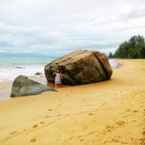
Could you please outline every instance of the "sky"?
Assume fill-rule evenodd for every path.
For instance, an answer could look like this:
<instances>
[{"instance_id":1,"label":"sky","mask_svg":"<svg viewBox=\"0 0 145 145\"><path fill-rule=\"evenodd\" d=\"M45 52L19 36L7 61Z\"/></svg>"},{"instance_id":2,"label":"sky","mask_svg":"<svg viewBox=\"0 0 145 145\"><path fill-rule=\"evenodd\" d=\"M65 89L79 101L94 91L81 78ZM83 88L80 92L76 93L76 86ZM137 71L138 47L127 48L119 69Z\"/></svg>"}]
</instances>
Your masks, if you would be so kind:
<instances>
[{"instance_id":1,"label":"sky","mask_svg":"<svg viewBox=\"0 0 145 145\"><path fill-rule=\"evenodd\" d=\"M145 0L0 0L0 53L23 53L60 53L84 48L91 49L95 49L107 52L115 50L119 45L123 41L127 40L131 36L139 34L145 36Z\"/></svg>"}]
</instances>

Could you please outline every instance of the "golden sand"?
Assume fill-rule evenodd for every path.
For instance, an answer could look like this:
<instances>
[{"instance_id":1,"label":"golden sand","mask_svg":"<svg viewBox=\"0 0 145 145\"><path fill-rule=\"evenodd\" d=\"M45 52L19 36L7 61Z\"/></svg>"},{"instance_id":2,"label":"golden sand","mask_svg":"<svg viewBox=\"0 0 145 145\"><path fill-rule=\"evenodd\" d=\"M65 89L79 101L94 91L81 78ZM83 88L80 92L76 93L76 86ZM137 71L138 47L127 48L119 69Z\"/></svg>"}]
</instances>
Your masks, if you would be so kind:
<instances>
[{"instance_id":1,"label":"golden sand","mask_svg":"<svg viewBox=\"0 0 145 145\"><path fill-rule=\"evenodd\" d=\"M143 145L143 133L145 126L144 114L145 112L145 60L119 60L122 65L120 68L114 70L112 80L94 84L80 86L60 88L58 93L44 93L40 95L28 97L24 97L13 99L0 103L0 145Z\"/></svg>"}]
</instances>

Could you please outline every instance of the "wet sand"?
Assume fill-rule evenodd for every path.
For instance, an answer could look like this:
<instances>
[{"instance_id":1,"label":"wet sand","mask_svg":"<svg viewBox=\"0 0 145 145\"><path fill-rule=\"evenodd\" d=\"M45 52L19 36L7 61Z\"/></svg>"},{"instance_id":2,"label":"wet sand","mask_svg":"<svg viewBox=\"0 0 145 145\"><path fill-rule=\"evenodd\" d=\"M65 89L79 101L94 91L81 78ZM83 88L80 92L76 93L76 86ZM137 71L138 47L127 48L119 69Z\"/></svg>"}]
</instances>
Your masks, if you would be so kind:
<instances>
[{"instance_id":1,"label":"wet sand","mask_svg":"<svg viewBox=\"0 0 145 145\"><path fill-rule=\"evenodd\" d=\"M143 145L144 143L145 116L145 60L119 60L121 67L115 69L111 80L93 84L73 87L66 87L58 89L58 92L45 93L36 96L22 97L0 102L0 145L75 145Z\"/></svg>"},{"instance_id":2,"label":"wet sand","mask_svg":"<svg viewBox=\"0 0 145 145\"><path fill-rule=\"evenodd\" d=\"M11 91L12 81L5 80L1 80L3 81L0 81L0 102L1 100L5 100L9 99L9 98Z\"/></svg>"}]
</instances>

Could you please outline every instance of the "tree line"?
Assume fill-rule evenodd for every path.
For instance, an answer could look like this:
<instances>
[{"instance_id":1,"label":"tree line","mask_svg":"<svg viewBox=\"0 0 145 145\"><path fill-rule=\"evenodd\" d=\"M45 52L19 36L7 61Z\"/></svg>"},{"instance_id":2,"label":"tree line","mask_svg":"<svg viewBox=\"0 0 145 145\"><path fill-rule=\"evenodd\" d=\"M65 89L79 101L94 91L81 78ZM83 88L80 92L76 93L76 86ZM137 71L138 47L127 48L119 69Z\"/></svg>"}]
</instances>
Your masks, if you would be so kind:
<instances>
[{"instance_id":1,"label":"tree line","mask_svg":"<svg viewBox=\"0 0 145 145\"><path fill-rule=\"evenodd\" d=\"M137 35L139 36L135 36L131 37L128 41L125 41L119 45L119 47L115 52L114 54L110 53L109 56L111 58L145 58L145 40L143 36Z\"/></svg>"}]
</instances>

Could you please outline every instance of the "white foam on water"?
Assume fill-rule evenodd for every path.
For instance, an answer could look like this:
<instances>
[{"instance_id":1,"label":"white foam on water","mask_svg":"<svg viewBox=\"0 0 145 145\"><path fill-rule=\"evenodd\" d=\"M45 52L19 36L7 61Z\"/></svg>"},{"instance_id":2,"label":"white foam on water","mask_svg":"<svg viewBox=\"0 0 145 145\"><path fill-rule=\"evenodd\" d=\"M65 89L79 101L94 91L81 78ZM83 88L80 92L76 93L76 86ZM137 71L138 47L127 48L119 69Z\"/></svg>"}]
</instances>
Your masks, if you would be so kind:
<instances>
[{"instance_id":1,"label":"white foam on water","mask_svg":"<svg viewBox=\"0 0 145 145\"><path fill-rule=\"evenodd\" d=\"M40 72L43 73L44 71L44 65L0 65L0 79L1 81L5 80L12 81L19 75L23 75L30 76L34 75L36 72Z\"/></svg>"},{"instance_id":2,"label":"white foam on water","mask_svg":"<svg viewBox=\"0 0 145 145\"><path fill-rule=\"evenodd\" d=\"M28 65L0 65L0 81L6 80L11 81L12 81L19 75L34 76L35 73L38 72L44 73L44 65L40 64L36 64L30 65L30 64ZM118 68L120 66L119 62L115 59L110 59L109 61L113 69L114 68Z\"/></svg>"}]
</instances>

